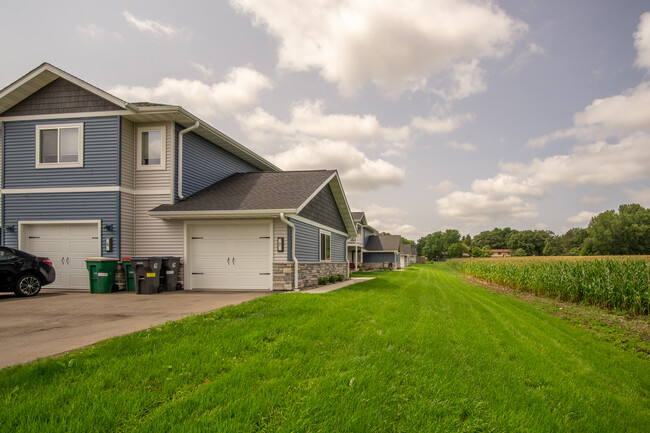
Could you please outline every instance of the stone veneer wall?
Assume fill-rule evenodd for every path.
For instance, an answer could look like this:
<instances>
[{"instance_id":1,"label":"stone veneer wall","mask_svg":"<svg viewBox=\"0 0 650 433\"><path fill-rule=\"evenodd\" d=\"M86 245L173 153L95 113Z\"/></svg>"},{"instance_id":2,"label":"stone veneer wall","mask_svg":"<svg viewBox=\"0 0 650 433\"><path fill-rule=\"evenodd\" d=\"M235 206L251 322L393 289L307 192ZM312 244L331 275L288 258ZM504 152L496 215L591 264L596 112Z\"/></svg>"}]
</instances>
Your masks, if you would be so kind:
<instances>
[{"instance_id":1,"label":"stone veneer wall","mask_svg":"<svg viewBox=\"0 0 650 433\"><path fill-rule=\"evenodd\" d=\"M299 289L318 285L318 279L321 277L339 274L344 275L346 279L349 278L349 265L347 263L337 263L323 262L309 263L299 262L298 266L299 272ZM292 290L294 274L293 270L294 262L288 262L284 263L273 263L273 282L274 290Z\"/></svg>"},{"instance_id":2,"label":"stone veneer wall","mask_svg":"<svg viewBox=\"0 0 650 433\"><path fill-rule=\"evenodd\" d=\"M363 269L364 271L368 271L382 269L389 269L388 262L382 263L373 263L365 262L361 265L363 265Z\"/></svg>"}]
</instances>

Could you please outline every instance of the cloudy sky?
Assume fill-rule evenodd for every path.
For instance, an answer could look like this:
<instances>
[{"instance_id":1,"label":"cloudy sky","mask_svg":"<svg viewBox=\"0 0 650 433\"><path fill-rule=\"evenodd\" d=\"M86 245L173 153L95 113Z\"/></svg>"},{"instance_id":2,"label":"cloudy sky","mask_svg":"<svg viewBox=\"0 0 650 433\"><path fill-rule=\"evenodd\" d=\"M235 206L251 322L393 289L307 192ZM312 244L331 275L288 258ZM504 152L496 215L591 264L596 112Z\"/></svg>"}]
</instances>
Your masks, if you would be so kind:
<instances>
[{"instance_id":1,"label":"cloudy sky","mask_svg":"<svg viewBox=\"0 0 650 433\"><path fill-rule=\"evenodd\" d=\"M131 102L148 101L180 105L284 169L339 169L352 210L364 210L375 228L414 239L433 231L455 228L472 235L496 227L549 229L561 234L571 227L585 227L592 215L634 201L650 208L650 6L646 0L408 0L320 0L120 1L101 2L73 1L41 2L26 0L4 3L0 31L4 45L0 65L0 87L4 87L45 61Z\"/></svg>"}]
</instances>

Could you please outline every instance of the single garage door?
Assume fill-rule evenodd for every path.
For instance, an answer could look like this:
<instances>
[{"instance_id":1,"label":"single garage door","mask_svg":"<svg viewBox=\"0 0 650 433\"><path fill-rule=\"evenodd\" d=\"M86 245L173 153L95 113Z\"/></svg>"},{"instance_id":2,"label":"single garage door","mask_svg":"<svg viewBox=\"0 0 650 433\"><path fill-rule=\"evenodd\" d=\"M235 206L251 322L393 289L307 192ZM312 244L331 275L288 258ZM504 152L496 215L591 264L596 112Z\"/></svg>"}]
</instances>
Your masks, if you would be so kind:
<instances>
[{"instance_id":1,"label":"single garage door","mask_svg":"<svg viewBox=\"0 0 650 433\"><path fill-rule=\"evenodd\" d=\"M89 280L85 262L85 258L101 256L101 243L98 222L91 223L44 223L32 224L24 223L20 225L21 229L22 249L34 255L47 257L51 259L56 272L56 281L47 287L56 288L89 289Z\"/></svg>"},{"instance_id":2,"label":"single garage door","mask_svg":"<svg viewBox=\"0 0 650 433\"><path fill-rule=\"evenodd\" d=\"M272 286L272 243L271 236L272 230L271 221L244 223L215 223L193 224L188 227L189 246L188 250L190 266L190 288L195 289L271 290Z\"/></svg>"}]
</instances>

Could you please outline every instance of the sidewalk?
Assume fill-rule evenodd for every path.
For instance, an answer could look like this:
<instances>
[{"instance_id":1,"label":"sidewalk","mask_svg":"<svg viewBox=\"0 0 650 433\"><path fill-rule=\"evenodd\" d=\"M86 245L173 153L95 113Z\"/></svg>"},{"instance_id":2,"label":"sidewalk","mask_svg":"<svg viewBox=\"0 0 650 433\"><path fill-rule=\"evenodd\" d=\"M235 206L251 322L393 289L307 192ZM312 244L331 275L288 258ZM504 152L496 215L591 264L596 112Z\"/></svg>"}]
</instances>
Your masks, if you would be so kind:
<instances>
[{"instance_id":1,"label":"sidewalk","mask_svg":"<svg viewBox=\"0 0 650 433\"><path fill-rule=\"evenodd\" d=\"M353 277L349 279L349 280L337 283L325 285L326 286L319 286L315 288L311 289L304 290L304 293L318 294L331 292L332 291L358 283L374 279L374 277Z\"/></svg>"}]
</instances>

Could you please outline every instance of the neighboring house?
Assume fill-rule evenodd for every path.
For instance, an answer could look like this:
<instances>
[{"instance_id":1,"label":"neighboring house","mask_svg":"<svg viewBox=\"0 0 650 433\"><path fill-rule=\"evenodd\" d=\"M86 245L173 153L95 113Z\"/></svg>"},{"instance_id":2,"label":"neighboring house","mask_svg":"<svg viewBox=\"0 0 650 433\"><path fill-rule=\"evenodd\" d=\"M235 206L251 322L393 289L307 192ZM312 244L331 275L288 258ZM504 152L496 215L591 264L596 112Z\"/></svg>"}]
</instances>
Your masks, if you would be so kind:
<instances>
[{"instance_id":1,"label":"neighboring house","mask_svg":"<svg viewBox=\"0 0 650 433\"><path fill-rule=\"evenodd\" d=\"M396 269L400 267L401 259L401 235L370 235L365 247L366 252L363 255L364 269L367 270L390 267Z\"/></svg>"},{"instance_id":2,"label":"neighboring house","mask_svg":"<svg viewBox=\"0 0 650 433\"><path fill-rule=\"evenodd\" d=\"M84 261L86 257L175 256L183 257L185 288L290 289L316 284L318 277L336 273L347 274L346 239L355 235L355 227L337 171L285 172L179 106L148 103L127 103L51 65L45 63L0 91L1 205L2 244L52 258L58 276L54 287L88 288L88 276Z\"/></svg>"},{"instance_id":3,"label":"neighboring house","mask_svg":"<svg viewBox=\"0 0 650 433\"><path fill-rule=\"evenodd\" d=\"M512 252L510 249L492 249L491 252L492 253L491 257L510 257Z\"/></svg>"},{"instance_id":4,"label":"neighboring house","mask_svg":"<svg viewBox=\"0 0 650 433\"><path fill-rule=\"evenodd\" d=\"M407 267L416 262L416 247L412 246L413 245L404 242L401 246L401 259L402 267Z\"/></svg>"},{"instance_id":5,"label":"neighboring house","mask_svg":"<svg viewBox=\"0 0 650 433\"><path fill-rule=\"evenodd\" d=\"M352 212L352 217L355 223L356 233L355 237L348 239L347 245L349 261L353 264L355 270L358 270L359 265L363 264L363 258L366 251L365 246L370 236L379 233L375 229L368 225L366 217L364 212Z\"/></svg>"}]
</instances>

